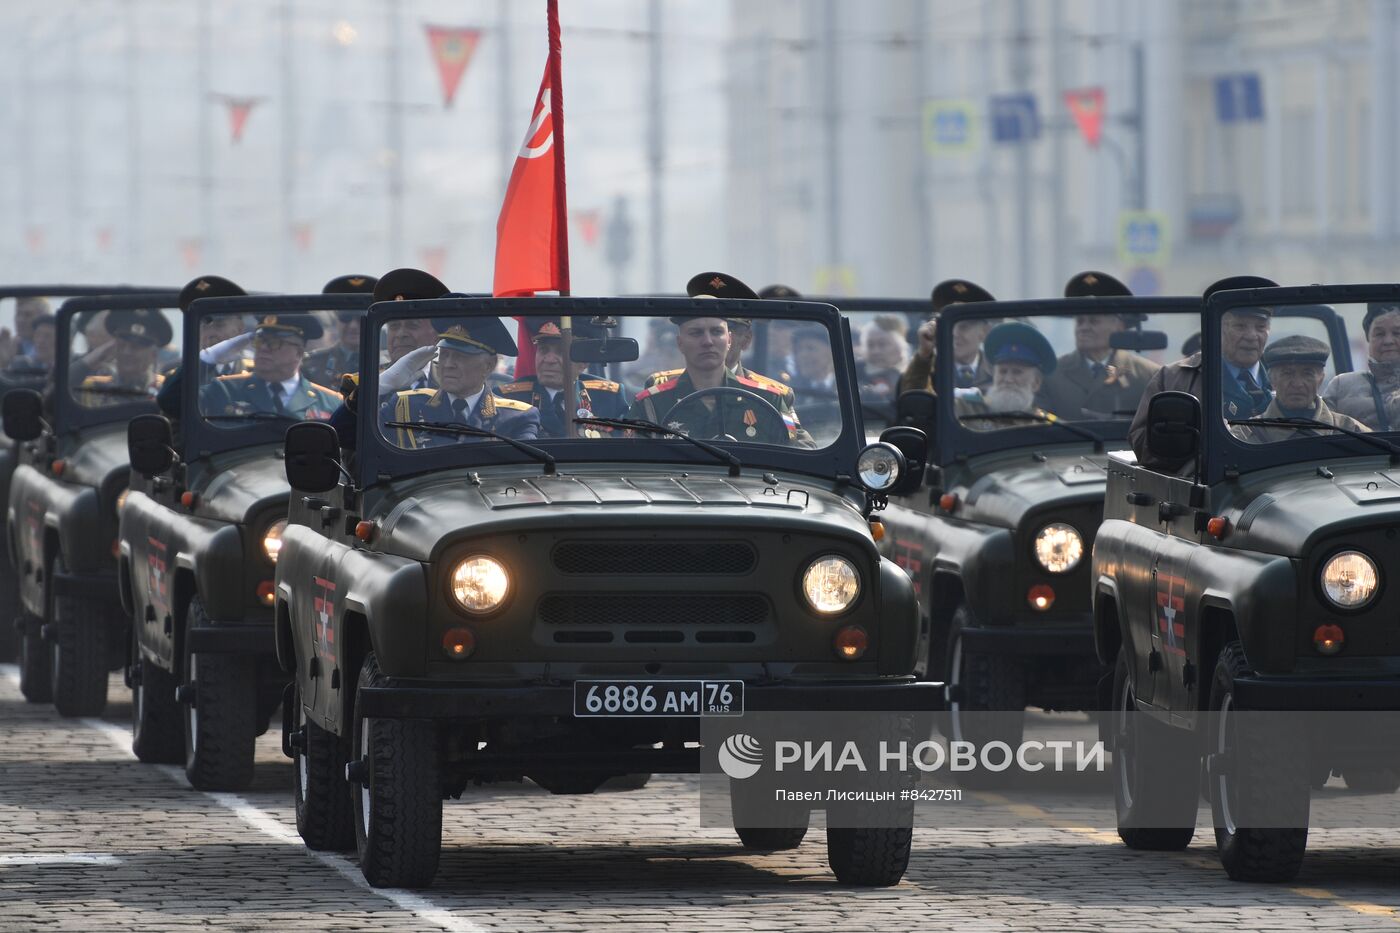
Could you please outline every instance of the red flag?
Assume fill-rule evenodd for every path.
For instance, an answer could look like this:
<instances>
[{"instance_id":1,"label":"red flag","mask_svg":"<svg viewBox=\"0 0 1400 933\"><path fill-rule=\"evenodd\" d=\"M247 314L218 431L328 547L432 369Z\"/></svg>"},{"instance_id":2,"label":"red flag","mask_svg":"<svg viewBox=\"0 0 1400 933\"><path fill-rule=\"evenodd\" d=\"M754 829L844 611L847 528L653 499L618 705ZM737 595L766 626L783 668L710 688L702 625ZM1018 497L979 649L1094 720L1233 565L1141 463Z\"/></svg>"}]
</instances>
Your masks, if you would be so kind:
<instances>
[{"instance_id":1,"label":"red flag","mask_svg":"<svg viewBox=\"0 0 1400 933\"><path fill-rule=\"evenodd\" d=\"M187 238L179 241L179 246L184 264L187 269L193 269L201 265L202 241L198 238Z\"/></svg>"},{"instance_id":2,"label":"red flag","mask_svg":"<svg viewBox=\"0 0 1400 933\"><path fill-rule=\"evenodd\" d=\"M299 251L304 253L310 250L312 243L314 229L311 223L304 222L293 224L292 229L293 236Z\"/></svg>"},{"instance_id":3,"label":"red flag","mask_svg":"<svg viewBox=\"0 0 1400 933\"><path fill-rule=\"evenodd\" d=\"M112 244L113 236L113 231L111 227L100 227L96 232L96 239L99 250L105 253L109 251Z\"/></svg>"},{"instance_id":4,"label":"red flag","mask_svg":"<svg viewBox=\"0 0 1400 933\"><path fill-rule=\"evenodd\" d=\"M493 292L495 296L520 296L553 290L565 296L569 293L569 274L560 42L556 0L548 0L549 55L528 131L514 167L498 220Z\"/></svg>"},{"instance_id":5,"label":"red flag","mask_svg":"<svg viewBox=\"0 0 1400 933\"><path fill-rule=\"evenodd\" d=\"M1092 147L1097 147L1101 138L1105 107L1105 93L1102 86L1068 91L1063 97L1085 141Z\"/></svg>"},{"instance_id":6,"label":"red flag","mask_svg":"<svg viewBox=\"0 0 1400 933\"><path fill-rule=\"evenodd\" d=\"M25 236L28 249L33 254L37 255L43 251L45 243L45 237L43 228L36 226L32 226L27 228Z\"/></svg>"},{"instance_id":7,"label":"red flag","mask_svg":"<svg viewBox=\"0 0 1400 933\"><path fill-rule=\"evenodd\" d=\"M236 144L240 142L246 124L253 107L260 101L255 98L241 98L225 97L224 101L228 110L232 142Z\"/></svg>"},{"instance_id":8,"label":"red flag","mask_svg":"<svg viewBox=\"0 0 1400 933\"><path fill-rule=\"evenodd\" d=\"M443 276L445 265L446 251L445 247L439 246L421 248L421 257L424 268L429 274L439 279Z\"/></svg>"},{"instance_id":9,"label":"red flag","mask_svg":"<svg viewBox=\"0 0 1400 933\"><path fill-rule=\"evenodd\" d=\"M597 245L600 231L600 211L596 209L575 212L574 219L585 244L592 247Z\"/></svg>"},{"instance_id":10,"label":"red flag","mask_svg":"<svg viewBox=\"0 0 1400 933\"><path fill-rule=\"evenodd\" d=\"M470 28L424 25L442 85L445 107L451 107L458 87L480 41L481 30Z\"/></svg>"}]
</instances>

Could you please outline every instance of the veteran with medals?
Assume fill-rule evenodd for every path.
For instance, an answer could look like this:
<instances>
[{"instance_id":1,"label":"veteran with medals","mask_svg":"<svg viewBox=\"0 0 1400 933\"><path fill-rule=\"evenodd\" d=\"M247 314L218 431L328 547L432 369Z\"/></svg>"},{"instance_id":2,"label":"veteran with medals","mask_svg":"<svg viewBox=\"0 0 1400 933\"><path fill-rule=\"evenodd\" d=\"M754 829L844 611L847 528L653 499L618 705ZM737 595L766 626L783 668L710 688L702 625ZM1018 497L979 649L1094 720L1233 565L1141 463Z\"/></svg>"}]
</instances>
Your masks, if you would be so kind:
<instances>
[{"instance_id":1,"label":"veteran with medals","mask_svg":"<svg viewBox=\"0 0 1400 933\"><path fill-rule=\"evenodd\" d=\"M342 401L338 393L310 381L300 372L307 342L321 336L324 330L318 319L310 313L262 316L251 334L253 365L251 372L216 377L200 389L200 412L205 416L266 414L284 416L291 420L328 420Z\"/></svg>"},{"instance_id":2,"label":"veteran with medals","mask_svg":"<svg viewBox=\"0 0 1400 933\"><path fill-rule=\"evenodd\" d=\"M567 437L564 413L565 395L564 388L567 363L563 351L563 336L558 318L528 318L526 322L536 351L535 363L536 373L498 387L497 392L507 398L526 403L538 409L540 420L540 436L548 438ZM623 416L628 408L628 402L619 383L586 372L579 375L575 382L576 418L615 418ZM584 431L599 431L596 427L585 426Z\"/></svg>"}]
</instances>

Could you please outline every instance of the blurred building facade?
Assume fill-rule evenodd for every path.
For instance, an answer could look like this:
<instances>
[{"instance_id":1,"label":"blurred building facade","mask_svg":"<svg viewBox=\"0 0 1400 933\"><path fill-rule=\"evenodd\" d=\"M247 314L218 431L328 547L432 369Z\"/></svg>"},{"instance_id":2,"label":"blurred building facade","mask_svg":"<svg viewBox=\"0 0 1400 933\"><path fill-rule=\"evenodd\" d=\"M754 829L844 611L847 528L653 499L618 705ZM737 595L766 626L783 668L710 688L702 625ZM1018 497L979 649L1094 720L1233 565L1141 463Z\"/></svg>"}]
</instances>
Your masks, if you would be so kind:
<instances>
[{"instance_id":1,"label":"blurred building facade","mask_svg":"<svg viewBox=\"0 0 1400 933\"><path fill-rule=\"evenodd\" d=\"M1393 145L1400 123L1400 3L1395 0L1196 0L1127 4L1106 0L970 0L954 4L896 0L870 5L821 0L733 3L727 103L728 237L734 272L759 282L778 280L809 290L923 296L939 278L969 276L1005 298L1054 294L1078 268L1100 267L1164 294L1194 292L1218 276L1248 271L1286 282L1393 280L1400 196ZM1102 139L1090 146L1065 101L1066 91L1103 90ZM1142 211L1148 239L1129 235L1127 211ZM1016 105L1031 95L1036 118L1016 120Z\"/></svg>"}]
</instances>

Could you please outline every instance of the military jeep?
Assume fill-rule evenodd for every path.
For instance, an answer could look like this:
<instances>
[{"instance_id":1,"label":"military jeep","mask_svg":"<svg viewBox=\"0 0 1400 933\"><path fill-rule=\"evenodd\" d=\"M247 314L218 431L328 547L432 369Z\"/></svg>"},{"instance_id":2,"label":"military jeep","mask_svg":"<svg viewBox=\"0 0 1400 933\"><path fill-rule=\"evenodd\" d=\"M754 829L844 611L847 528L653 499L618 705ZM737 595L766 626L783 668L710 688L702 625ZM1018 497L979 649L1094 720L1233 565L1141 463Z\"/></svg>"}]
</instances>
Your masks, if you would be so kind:
<instances>
[{"instance_id":1,"label":"military jeep","mask_svg":"<svg viewBox=\"0 0 1400 933\"><path fill-rule=\"evenodd\" d=\"M153 410L162 351L179 324L172 311L174 292L69 299L57 314L53 385L45 396L30 388L11 389L3 399L5 434L15 443L19 461L10 482L7 515L8 545L18 579L21 690L32 703L52 701L62 716L96 715L106 707L109 671L124 664L128 621L118 602L115 584L118 513L129 480L124 427L132 417Z\"/></svg>"},{"instance_id":2,"label":"military jeep","mask_svg":"<svg viewBox=\"0 0 1400 933\"><path fill-rule=\"evenodd\" d=\"M128 433L133 483L121 514L119 579L123 605L133 618L129 685L132 690L133 751L141 761L183 763L192 787L232 791L248 786L254 774L254 740L266 731L289 680L274 661L273 578L286 520L288 492L281 456L286 427L306 418L328 419L333 409L315 400L340 397L306 381L296 360L289 364L298 382L291 399L278 410L269 395L264 358L297 351L281 347L284 321L304 322L310 313L367 309L369 295L347 294L212 298L195 300L186 312L177 431L163 414L144 415L132 421ZM244 349L233 343L228 364L201 360L201 344L222 333L257 337ZM221 375L220 364L240 371Z\"/></svg>"},{"instance_id":3,"label":"military jeep","mask_svg":"<svg viewBox=\"0 0 1400 933\"><path fill-rule=\"evenodd\" d=\"M1285 881L1298 874L1306 847L1312 790L1338 775L1353 790L1390 793L1400 784L1400 752L1371 711L1400 709L1400 591L1386 583L1397 570L1395 536L1400 513L1400 439L1392 428L1342 420L1317 396L1320 386L1357 385L1367 402L1387 403L1371 372L1351 373L1347 334L1366 336L1374 316L1386 310L1400 324L1400 285L1243 289L1211 295L1202 318L1203 350L1192 393L1168 390L1150 398L1139 452L1110 455L1105 516L1093 553L1094 641L1100 660L1116 666L1111 733L1118 832L1128 846L1141 849L1184 849L1194 833L1202 782L1211 807L1219 856L1230 878L1249 881ZM1230 398L1254 358L1267 377L1268 407L1248 418ZM1268 341L1260 359L1259 327Z\"/></svg>"},{"instance_id":4,"label":"military jeep","mask_svg":"<svg viewBox=\"0 0 1400 933\"><path fill-rule=\"evenodd\" d=\"M1200 300L1195 298L1099 297L953 305L941 312L936 338L937 360L955 360L954 334L962 327L993 342L1001 332L996 325L1018 329L1020 343L1006 345L1007 363L988 367L998 379L1030 379L1026 386L1012 386L1020 398L1001 400L998 380L984 389L956 386L954 366L935 367L935 393L908 391L898 399L899 422L922 427L930 437L930 478L924 490L891 500L881 552L902 566L914 582L927 623L919 670L929 679L946 683L945 729L951 738L981 744L995 740L1019 743L1021 716L980 714L989 711L1100 709L1099 686L1105 673L1095 657L1092 634L1088 560L1103 509L1107 450L1127 448L1127 431L1149 372L1177 356L1177 347L1198 327ZM1107 366L1096 376L1081 360L1075 333L1077 318L1103 316L1113 325ZM1092 409L1052 411L1049 402L1060 382L1089 384ZM981 771L961 775L964 781L995 780ZM979 351L993 364L988 342Z\"/></svg>"},{"instance_id":5,"label":"military jeep","mask_svg":"<svg viewBox=\"0 0 1400 933\"><path fill-rule=\"evenodd\" d=\"M864 448L847 330L834 308L802 302L642 299L411 300L373 305L363 329L356 453L341 464L335 433L323 425L293 425L287 436L287 472L293 491L277 574L277 651L297 687L297 727L287 740L298 752L297 826L310 846L356 846L365 877L374 885L426 886L437 872L443 802L473 783L528 778L554 793L589 793L611 776L640 772L698 772L701 715L719 710L928 710L937 688L913 679L918 611L907 576L875 550L870 515L884 493L921 476L922 436L899 427L887 443ZM610 336L572 342L565 358L592 371L638 357L633 333L646 333L648 317L679 321L695 365L642 394L624 419L593 417L597 401L574 396L565 436L537 436L535 409L480 388L495 359L517 351L498 317L557 315L563 335L580 316ZM776 407L777 394L722 369L729 317L752 318L755 329L804 327L829 341L841 420L813 433ZM839 880L860 884L895 884L909 855L911 810L902 828L829 829L828 858ZM439 335L434 388L379 393L378 347L389 321L432 318ZM741 843L766 850L796 847L808 828L805 808L796 826L737 825ZM753 372L773 371L766 357L744 360Z\"/></svg>"}]
</instances>

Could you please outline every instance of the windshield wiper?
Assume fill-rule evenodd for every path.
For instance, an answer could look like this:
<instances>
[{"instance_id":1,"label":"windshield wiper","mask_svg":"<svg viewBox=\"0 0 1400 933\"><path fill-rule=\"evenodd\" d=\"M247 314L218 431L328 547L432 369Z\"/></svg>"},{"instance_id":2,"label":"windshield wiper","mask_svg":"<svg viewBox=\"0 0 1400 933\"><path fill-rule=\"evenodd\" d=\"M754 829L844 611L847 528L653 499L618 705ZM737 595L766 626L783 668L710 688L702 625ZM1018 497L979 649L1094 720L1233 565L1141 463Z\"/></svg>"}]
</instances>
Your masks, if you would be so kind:
<instances>
[{"instance_id":1,"label":"windshield wiper","mask_svg":"<svg viewBox=\"0 0 1400 933\"><path fill-rule=\"evenodd\" d=\"M1373 433L1357 431L1314 419L1297 417L1280 418L1228 419L1227 423L1231 425L1257 425L1301 428L1306 427L1326 429L1358 438L1386 450L1394 457L1400 457L1400 447Z\"/></svg>"},{"instance_id":2,"label":"windshield wiper","mask_svg":"<svg viewBox=\"0 0 1400 933\"><path fill-rule=\"evenodd\" d=\"M149 390L127 387L102 385L84 386L80 385L73 388L77 392L90 392L96 394L101 394L133 397L154 398L155 394Z\"/></svg>"},{"instance_id":3,"label":"windshield wiper","mask_svg":"<svg viewBox=\"0 0 1400 933\"><path fill-rule=\"evenodd\" d=\"M1096 452L1102 452L1104 440L1095 433L1072 422L1066 421L1048 412L1030 411L1008 411L976 414L971 413L957 416L959 421L974 420L1007 420L1027 418L1064 428L1094 443Z\"/></svg>"},{"instance_id":4,"label":"windshield wiper","mask_svg":"<svg viewBox=\"0 0 1400 933\"><path fill-rule=\"evenodd\" d=\"M574 419L575 423L581 423L612 427L618 427L649 432L683 439L728 464L731 476L739 476L742 464L737 456L718 447L692 437L686 433L643 419L583 417Z\"/></svg>"},{"instance_id":5,"label":"windshield wiper","mask_svg":"<svg viewBox=\"0 0 1400 933\"><path fill-rule=\"evenodd\" d=\"M287 413L259 411L251 411L246 413L236 414L214 414L201 416L207 421L271 420L298 422L303 420Z\"/></svg>"},{"instance_id":6,"label":"windshield wiper","mask_svg":"<svg viewBox=\"0 0 1400 933\"><path fill-rule=\"evenodd\" d=\"M544 466L544 474L549 475L556 473L556 459L544 450L490 430L456 423L444 422L423 422L389 421L384 426L411 429L424 429L466 436L485 437L502 441L542 462Z\"/></svg>"}]
</instances>

